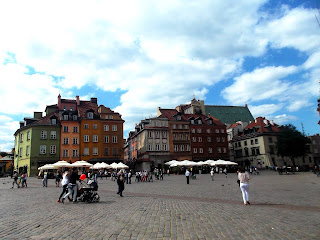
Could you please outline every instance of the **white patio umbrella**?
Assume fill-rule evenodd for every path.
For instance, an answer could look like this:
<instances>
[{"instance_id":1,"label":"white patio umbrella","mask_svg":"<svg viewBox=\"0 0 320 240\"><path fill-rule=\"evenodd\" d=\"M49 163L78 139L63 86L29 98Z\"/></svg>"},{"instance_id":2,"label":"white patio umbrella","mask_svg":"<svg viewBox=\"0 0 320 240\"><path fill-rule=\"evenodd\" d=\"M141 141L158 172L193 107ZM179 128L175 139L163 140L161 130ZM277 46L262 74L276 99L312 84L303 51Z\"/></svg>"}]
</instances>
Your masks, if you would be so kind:
<instances>
[{"instance_id":1,"label":"white patio umbrella","mask_svg":"<svg viewBox=\"0 0 320 240\"><path fill-rule=\"evenodd\" d=\"M63 161L59 161L51 165L58 167L71 167L71 164L66 161L62 160Z\"/></svg>"},{"instance_id":2,"label":"white patio umbrella","mask_svg":"<svg viewBox=\"0 0 320 240\"><path fill-rule=\"evenodd\" d=\"M101 163L98 163L94 164L94 165L89 168L91 169L99 169L103 168L101 165Z\"/></svg>"},{"instance_id":3,"label":"white patio umbrella","mask_svg":"<svg viewBox=\"0 0 320 240\"><path fill-rule=\"evenodd\" d=\"M206 160L204 163L210 166L215 166L216 165L216 161L212 160L208 159L210 160Z\"/></svg>"},{"instance_id":4,"label":"white patio umbrella","mask_svg":"<svg viewBox=\"0 0 320 240\"><path fill-rule=\"evenodd\" d=\"M58 167L54 166L52 165L54 164L46 164L46 165L39 167L38 170L45 170L54 169L58 169Z\"/></svg>"},{"instance_id":5,"label":"white patio umbrella","mask_svg":"<svg viewBox=\"0 0 320 240\"><path fill-rule=\"evenodd\" d=\"M172 160L167 162L166 161L165 165L169 165L174 164L178 162L177 160Z\"/></svg>"},{"instance_id":6,"label":"white patio umbrella","mask_svg":"<svg viewBox=\"0 0 320 240\"><path fill-rule=\"evenodd\" d=\"M70 167L91 167L93 164L86 162L88 161L80 160L82 161L77 161L73 163L72 163Z\"/></svg>"},{"instance_id":7,"label":"white patio umbrella","mask_svg":"<svg viewBox=\"0 0 320 240\"><path fill-rule=\"evenodd\" d=\"M111 164L110 163L110 167L114 169L117 169L118 168L118 164L114 162Z\"/></svg>"},{"instance_id":8,"label":"white patio umbrella","mask_svg":"<svg viewBox=\"0 0 320 240\"><path fill-rule=\"evenodd\" d=\"M120 161L117 165L119 169L123 169L130 168L128 166L121 162Z\"/></svg>"},{"instance_id":9,"label":"white patio umbrella","mask_svg":"<svg viewBox=\"0 0 320 240\"><path fill-rule=\"evenodd\" d=\"M220 159L216 161L215 164L216 165L238 165L238 164L233 162Z\"/></svg>"},{"instance_id":10,"label":"white patio umbrella","mask_svg":"<svg viewBox=\"0 0 320 240\"><path fill-rule=\"evenodd\" d=\"M100 163L101 167L104 168L110 168L112 167L108 164L104 162Z\"/></svg>"}]
</instances>

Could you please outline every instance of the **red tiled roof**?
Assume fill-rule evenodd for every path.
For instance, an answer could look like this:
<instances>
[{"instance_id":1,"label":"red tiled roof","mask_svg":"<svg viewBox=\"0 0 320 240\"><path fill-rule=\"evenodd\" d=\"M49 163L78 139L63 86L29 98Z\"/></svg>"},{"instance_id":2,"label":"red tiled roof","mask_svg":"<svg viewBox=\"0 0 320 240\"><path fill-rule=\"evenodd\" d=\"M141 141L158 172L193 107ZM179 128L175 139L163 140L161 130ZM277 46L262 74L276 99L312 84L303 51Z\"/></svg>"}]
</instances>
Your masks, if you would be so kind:
<instances>
[{"instance_id":1,"label":"red tiled roof","mask_svg":"<svg viewBox=\"0 0 320 240\"><path fill-rule=\"evenodd\" d=\"M87 111L92 109L93 110L95 115L99 115L98 110L98 105L95 103L93 103L89 101L80 101L80 106L78 106L78 109L79 117L86 117L86 113Z\"/></svg>"},{"instance_id":2,"label":"red tiled roof","mask_svg":"<svg viewBox=\"0 0 320 240\"><path fill-rule=\"evenodd\" d=\"M275 124L272 125L270 121L263 117L259 117L254 120L256 121L252 121L244 130L255 128L258 128L258 133L267 132L280 132L279 125ZM270 126L269 127L269 128L266 127Z\"/></svg>"},{"instance_id":3,"label":"red tiled roof","mask_svg":"<svg viewBox=\"0 0 320 240\"><path fill-rule=\"evenodd\" d=\"M59 113L58 112L54 112L50 114L41 118L38 120L30 124L31 125L49 125L50 123L50 119L52 116L56 116L58 120L59 116Z\"/></svg>"},{"instance_id":4,"label":"red tiled roof","mask_svg":"<svg viewBox=\"0 0 320 240\"><path fill-rule=\"evenodd\" d=\"M228 128L231 129L229 128L234 128L239 125L241 124L239 123L235 123L233 124Z\"/></svg>"}]
</instances>

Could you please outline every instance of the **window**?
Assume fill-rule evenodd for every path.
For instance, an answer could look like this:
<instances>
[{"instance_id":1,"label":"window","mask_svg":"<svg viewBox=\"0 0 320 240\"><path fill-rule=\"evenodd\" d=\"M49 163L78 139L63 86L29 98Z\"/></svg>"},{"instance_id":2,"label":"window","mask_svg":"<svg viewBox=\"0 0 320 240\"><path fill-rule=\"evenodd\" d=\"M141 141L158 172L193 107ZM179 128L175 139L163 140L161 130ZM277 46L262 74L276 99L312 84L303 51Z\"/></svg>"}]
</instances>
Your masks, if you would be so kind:
<instances>
[{"instance_id":1,"label":"window","mask_svg":"<svg viewBox=\"0 0 320 240\"><path fill-rule=\"evenodd\" d=\"M40 154L46 154L46 145L40 145Z\"/></svg>"},{"instance_id":2,"label":"window","mask_svg":"<svg viewBox=\"0 0 320 240\"><path fill-rule=\"evenodd\" d=\"M89 124L84 124L84 129L89 129Z\"/></svg>"},{"instance_id":3,"label":"window","mask_svg":"<svg viewBox=\"0 0 320 240\"><path fill-rule=\"evenodd\" d=\"M84 135L84 142L89 142L89 135Z\"/></svg>"},{"instance_id":4,"label":"window","mask_svg":"<svg viewBox=\"0 0 320 240\"><path fill-rule=\"evenodd\" d=\"M203 153L203 148L199 148L199 153Z\"/></svg>"},{"instance_id":5,"label":"window","mask_svg":"<svg viewBox=\"0 0 320 240\"><path fill-rule=\"evenodd\" d=\"M226 149L227 148L223 147L223 153L226 153Z\"/></svg>"},{"instance_id":6,"label":"window","mask_svg":"<svg viewBox=\"0 0 320 240\"><path fill-rule=\"evenodd\" d=\"M186 134L185 136L185 140L189 140L189 134Z\"/></svg>"},{"instance_id":7,"label":"window","mask_svg":"<svg viewBox=\"0 0 320 240\"><path fill-rule=\"evenodd\" d=\"M56 154L56 145L51 145L50 148L50 154Z\"/></svg>"},{"instance_id":8,"label":"window","mask_svg":"<svg viewBox=\"0 0 320 240\"><path fill-rule=\"evenodd\" d=\"M111 115L110 114L109 119L113 119L113 116Z\"/></svg>"},{"instance_id":9,"label":"window","mask_svg":"<svg viewBox=\"0 0 320 240\"><path fill-rule=\"evenodd\" d=\"M258 144L258 139L255 139L255 144Z\"/></svg>"},{"instance_id":10,"label":"window","mask_svg":"<svg viewBox=\"0 0 320 240\"><path fill-rule=\"evenodd\" d=\"M74 145L78 145L78 138L73 138L73 143Z\"/></svg>"},{"instance_id":11,"label":"window","mask_svg":"<svg viewBox=\"0 0 320 240\"><path fill-rule=\"evenodd\" d=\"M28 131L27 134L27 140L30 140L31 136L30 131Z\"/></svg>"},{"instance_id":12,"label":"window","mask_svg":"<svg viewBox=\"0 0 320 240\"><path fill-rule=\"evenodd\" d=\"M51 131L50 134L50 139L56 139L56 131Z\"/></svg>"},{"instance_id":13,"label":"window","mask_svg":"<svg viewBox=\"0 0 320 240\"><path fill-rule=\"evenodd\" d=\"M112 131L117 131L117 125L112 125Z\"/></svg>"},{"instance_id":14,"label":"window","mask_svg":"<svg viewBox=\"0 0 320 240\"><path fill-rule=\"evenodd\" d=\"M104 148L104 154L105 156L109 155L109 148Z\"/></svg>"},{"instance_id":15,"label":"window","mask_svg":"<svg viewBox=\"0 0 320 240\"><path fill-rule=\"evenodd\" d=\"M93 135L93 142L98 142L98 135Z\"/></svg>"},{"instance_id":16,"label":"window","mask_svg":"<svg viewBox=\"0 0 320 240\"><path fill-rule=\"evenodd\" d=\"M73 106L71 106L70 109L70 111L73 111Z\"/></svg>"},{"instance_id":17,"label":"window","mask_svg":"<svg viewBox=\"0 0 320 240\"><path fill-rule=\"evenodd\" d=\"M63 157L69 157L69 151L65 149L63 151Z\"/></svg>"},{"instance_id":18,"label":"window","mask_svg":"<svg viewBox=\"0 0 320 240\"><path fill-rule=\"evenodd\" d=\"M216 142L220 142L220 137L217 137L216 140Z\"/></svg>"},{"instance_id":19,"label":"window","mask_svg":"<svg viewBox=\"0 0 320 240\"><path fill-rule=\"evenodd\" d=\"M208 149L209 153L212 153L212 148L211 147Z\"/></svg>"},{"instance_id":20,"label":"window","mask_svg":"<svg viewBox=\"0 0 320 240\"><path fill-rule=\"evenodd\" d=\"M112 143L117 143L117 136L112 136Z\"/></svg>"},{"instance_id":21,"label":"window","mask_svg":"<svg viewBox=\"0 0 320 240\"><path fill-rule=\"evenodd\" d=\"M182 129L182 124L179 124L178 127L178 129Z\"/></svg>"},{"instance_id":22,"label":"window","mask_svg":"<svg viewBox=\"0 0 320 240\"><path fill-rule=\"evenodd\" d=\"M210 120L208 120L208 124L211 125L213 124L213 122L210 118Z\"/></svg>"},{"instance_id":23,"label":"window","mask_svg":"<svg viewBox=\"0 0 320 240\"><path fill-rule=\"evenodd\" d=\"M68 132L68 126L64 126L63 128L63 132Z\"/></svg>"},{"instance_id":24,"label":"window","mask_svg":"<svg viewBox=\"0 0 320 240\"><path fill-rule=\"evenodd\" d=\"M181 116L179 114L177 117L177 120L181 121L179 120L181 120Z\"/></svg>"},{"instance_id":25,"label":"window","mask_svg":"<svg viewBox=\"0 0 320 240\"><path fill-rule=\"evenodd\" d=\"M53 118L52 120L51 118L51 123L52 125L56 125L57 122L55 118Z\"/></svg>"},{"instance_id":26,"label":"window","mask_svg":"<svg viewBox=\"0 0 320 240\"><path fill-rule=\"evenodd\" d=\"M208 137L207 140L209 142L211 142L211 137Z\"/></svg>"},{"instance_id":27,"label":"window","mask_svg":"<svg viewBox=\"0 0 320 240\"><path fill-rule=\"evenodd\" d=\"M114 156L117 155L117 148L112 148L112 152Z\"/></svg>"},{"instance_id":28,"label":"window","mask_svg":"<svg viewBox=\"0 0 320 240\"><path fill-rule=\"evenodd\" d=\"M274 146L272 145L269 146L270 152L270 154L274 154L275 153L274 148Z\"/></svg>"},{"instance_id":29,"label":"window","mask_svg":"<svg viewBox=\"0 0 320 240\"><path fill-rule=\"evenodd\" d=\"M152 132L150 130L148 133L148 138L152 138Z\"/></svg>"},{"instance_id":30,"label":"window","mask_svg":"<svg viewBox=\"0 0 320 240\"><path fill-rule=\"evenodd\" d=\"M167 132L166 131L162 131L162 138L166 138L167 136Z\"/></svg>"},{"instance_id":31,"label":"window","mask_svg":"<svg viewBox=\"0 0 320 240\"><path fill-rule=\"evenodd\" d=\"M220 129L220 132L223 133L224 133L224 129Z\"/></svg>"},{"instance_id":32,"label":"window","mask_svg":"<svg viewBox=\"0 0 320 240\"><path fill-rule=\"evenodd\" d=\"M93 153L91 154L95 155L98 155L98 148L96 147L93 148Z\"/></svg>"},{"instance_id":33,"label":"window","mask_svg":"<svg viewBox=\"0 0 320 240\"><path fill-rule=\"evenodd\" d=\"M244 150L245 152L245 156L248 157L249 155L249 153L248 148L246 148Z\"/></svg>"},{"instance_id":34,"label":"window","mask_svg":"<svg viewBox=\"0 0 320 240\"><path fill-rule=\"evenodd\" d=\"M197 133L201 133L201 129L197 129Z\"/></svg>"},{"instance_id":35,"label":"window","mask_svg":"<svg viewBox=\"0 0 320 240\"><path fill-rule=\"evenodd\" d=\"M167 144L163 144L163 151L167 151Z\"/></svg>"},{"instance_id":36,"label":"window","mask_svg":"<svg viewBox=\"0 0 320 240\"><path fill-rule=\"evenodd\" d=\"M241 142L238 142L238 146L241 147Z\"/></svg>"},{"instance_id":37,"label":"window","mask_svg":"<svg viewBox=\"0 0 320 240\"><path fill-rule=\"evenodd\" d=\"M66 144L64 145L69 144L69 138L63 138L63 144Z\"/></svg>"},{"instance_id":38,"label":"window","mask_svg":"<svg viewBox=\"0 0 320 240\"><path fill-rule=\"evenodd\" d=\"M210 129L207 129L206 132L209 133L211 132Z\"/></svg>"},{"instance_id":39,"label":"window","mask_svg":"<svg viewBox=\"0 0 320 240\"><path fill-rule=\"evenodd\" d=\"M196 137L192 137L192 141L195 142L196 142Z\"/></svg>"},{"instance_id":40,"label":"window","mask_svg":"<svg viewBox=\"0 0 320 240\"><path fill-rule=\"evenodd\" d=\"M93 124L93 129L97 129L98 128L97 124Z\"/></svg>"},{"instance_id":41,"label":"window","mask_svg":"<svg viewBox=\"0 0 320 240\"><path fill-rule=\"evenodd\" d=\"M219 129L216 129L215 132L218 133L219 133Z\"/></svg>"},{"instance_id":42,"label":"window","mask_svg":"<svg viewBox=\"0 0 320 240\"><path fill-rule=\"evenodd\" d=\"M221 153L221 148L219 146L217 149L218 153Z\"/></svg>"},{"instance_id":43,"label":"window","mask_svg":"<svg viewBox=\"0 0 320 240\"><path fill-rule=\"evenodd\" d=\"M22 157L23 149L21 146L19 156Z\"/></svg>"},{"instance_id":44,"label":"window","mask_svg":"<svg viewBox=\"0 0 320 240\"><path fill-rule=\"evenodd\" d=\"M109 143L109 136L104 136L104 143Z\"/></svg>"},{"instance_id":45,"label":"window","mask_svg":"<svg viewBox=\"0 0 320 240\"><path fill-rule=\"evenodd\" d=\"M268 139L269 143L272 143L272 137L269 137Z\"/></svg>"},{"instance_id":46,"label":"window","mask_svg":"<svg viewBox=\"0 0 320 240\"><path fill-rule=\"evenodd\" d=\"M194 120L192 118L191 123L192 124L194 124Z\"/></svg>"},{"instance_id":47,"label":"window","mask_svg":"<svg viewBox=\"0 0 320 240\"><path fill-rule=\"evenodd\" d=\"M193 148L193 153L197 153L197 148Z\"/></svg>"},{"instance_id":48,"label":"window","mask_svg":"<svg viewBox=\"0 0 320 240\"><path fill-rule=\"evenodd\" d=\"M180 140L183 140L183 134L180 134Z\"/></svg>"},{"instance_id":49,"label":"window","mask_svg":"<svg viewBox=\"0 0 320 240\"><path fill-rule=\"evenodd\" d=\"M106 116L103 118L108 119L108 115L104 115Z\"/></svg>"},{"instance_id":50,"label":"window","mask_svg":"<svg viewBox=\"0 0 320 240\"><path fill-rule=\"evenodd\" d=\"M191 133L195 133L195 129L191 129Z\"/></svg>"},{"instance_id":51,"label":"window","mask_svg":"<svg viewBox=\"0 0 320 240\"><path fill-rule=\"evenodd\" d=\"M173 124L172 127L174 129L176 129L176 124Z\"/></svg>"},{"instance_id":52,"label":"window","mask_svg":"<svg viewBox=\"0 0 320 240\"><path fill-rule=\"evenodd\" d=\"M77 133L78 132L78 128L79 127L75 126L73 128L73 133Z\"/></svg>"},{"instance_id":53,"label":"window","mask_svg":"<svg viewBox=\"0 0 320 240\"><path fill-rule=\"evenodd\" d=\"M89 119L93 119L93 112L87 112L87 118Z\"/></svg>"},{"instance_id":54,"label":"window","mask_svg":"<svg viewBox=\"0 0 320 240\"><path fill-rule=\"evenodd\" d=\"M84 148L84 155L87 156L89 155L89 148Z\"/></svg>"},{"instance_id":55,"label":"window","mask_svg":"<svg viewBox=\"0 0 320 240\"><path fill-rule=\"evenodd\" d=\"M63 120L68 120L68 117L70 116L66 115L63 115Z\"/></svg>"},{"instance_id":56,"label":"window","mask_svg":"<svg viewBox=\"0 0 320 240\"><path fill-rule=\"evenodd\" d=\"M46 130L42 130L41 133L41 139L47 139L47 131Z\"/></svg>"},{"instance_id":57,"label":"window","mask_svg":"<svg viewBox=\"0 0 320 240\"><path fill-rule=\"evenodd\" d=\"M222 142L225 142L225 137L220 138L222 139Z\"/></svg>"},{"instance_id":58,"label":"window","mask_svg":"<svg viewBox=\"0 0 320 240\"><path fill-rule=\"evenodd\" d=\"M26 156L29 156L30 152L30 147L28 145L26 148Z\"/></svg>"},{"instance_id":59,"label":"window","mask_svg":"<svg viewBox=\"0 0 320 240\"><path fill-rule=\"evenodd\" d=\"M244 141L244 146L247 146L247 141Z\"/></svg>"},{"instance_id":60,"label":"window","mask_svg":"<svg viewBox=\"0 0 320 240\"><path fill-rule=\"evenodd\" d=\"M78 157L78 150L77 149L73 149L72 152L72 157Z\"/></svg>"},{"instance_id":61,"label":"window","mask_svg":"<svg viewBox=\"0 0 320 240\"><path fill-rule=\"evenodd\" d=\"M160 151L160 145L158 144L156 144L156 151Z\"/></svg>"},{"instance_id":62,"label":"window","mask_svg":"<svg viewBox=\"0 0 320 240\"><path fill-rule=\"evenodd\" d=\"M251 145L254 145L254 141L252 139L251 141Z\"/></svg>"},{"instance_id":63,"label":"window","mask_svg":"<svg viewBox=\"0 0 320 240\"><path fill-rule=\"evenodd\" d=\"M199 119L198 122L199 125L202 124L202 120Z\"/></svg>"},{"instance_id":64,"label":"window","mask_svg":"<svg viewBox=\"0 0 320 240\"><path fill-rule=\"evenodd\" d=\"M190 145L186 145L186 151L190 151Z\"/></svg>"},{"instance_id":65,"label":"window","mask_svg":"<svg viewBox=\"0 0 320 240\"><path fill-rule=\"evenodd\" d=\"M109 131L109 125L104 125L104 131Z\"/></svg>"},{"instance_id":66,"label":"window","mask_svg":"<svg viewBox=\"0 0 320 240\"><path fill-rule=\"evenodd\" d=\"M184 125L184 129L188 129L188 125Z\"/></svg>"},{"instance_id":67,"label":"window","mask_svg":"<svg viewBox=\"0 0 320 240\"><path fill-rule=\"evenodd\" d=\"M152 151L152 145L148 145L148 151Z\"/></svg>"},{"instance_id":68,"label":"window","mask_svg":"<svg viewBox=\"0 0 320 240\"><path fill-rule=\"evenodd\" d=\"M76 115L74 115L72 116L73 120L77 120L78 118L78 116Z\"/></svg>"},{"instance_id":69,"label":"window","mask_svg":"<svg viewBox=\"0 0 320 240\"><path fill-rule=\"evenodd\" d=\"M155 138L160 138L160 133L161 132L157 131L155 133Z\"/></svg>"},{"instance_id":70,"label":"window","mask_svg":"<svg viewBox=\"0 0 320 240\"><path fill-rule=\"evenodd\" d=\"M202 137L198 137L198 142L202 142Z\"/></svg>"},{"instance_id":71,"label":"window","mask_svg":"<svg viewBox=\"0 0 320 240\"><path fill-rule=\"evenodd\" d=\"M259 155L260 155L260 149L258 147L256 150L256 154Z\"/></svg>"},{"instance_id":72,"label":"window","mask_svg":"<svg viewBox=\"0 0 320 240\"><path fill-rule=\"evenodd\" d=\"M178 145L174 145L174 151L177 152L178 152Z\"/></svg>"},{"instance_id":73,"label":"window","mask_svg":"<svg viewBox=\"0 0 320 240\"><path fill-rule=\"evenodd\" d=\"M180 151L184 151L184 145L180 145Z\"/></svg>"}]
</instances>

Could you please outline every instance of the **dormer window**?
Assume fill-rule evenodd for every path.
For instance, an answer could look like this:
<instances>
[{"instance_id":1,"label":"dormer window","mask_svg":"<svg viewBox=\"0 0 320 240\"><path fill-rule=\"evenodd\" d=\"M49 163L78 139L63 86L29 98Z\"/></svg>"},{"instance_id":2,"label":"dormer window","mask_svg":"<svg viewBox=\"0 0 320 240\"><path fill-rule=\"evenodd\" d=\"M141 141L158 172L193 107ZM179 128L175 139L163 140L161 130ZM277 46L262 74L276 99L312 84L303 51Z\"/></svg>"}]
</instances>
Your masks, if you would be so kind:
<instances>
[{"instance_id":1,"label":"dormer window","mask_svg":"<svg viewBox=\"0 0 320 240\"><path fill-rule=\"evenodd\" d=\"M68 115L63 115L63 120L68 120Z\"/></svg>"},{"instance_id":2,"label":"dormer window","mask_svg":"<svg viewBox=\"0 0 320 240\"><path fill-rule=\"evenodd\" d=\"M78 118L78 116L76 115L71 116L73 117L73 120L77 120Z\"/></svg>"},{"instance_id":3,"label":"dormer window","mask_svg":"<svg viewBox=\"0 0 320 240\"><path fill-rule=\"evenodd\" d=\"M200 119L198 119L198 124L202 124L202 120Z\"/></svg>"},{"instance_id":4,"label":"dormer window","mask_svg":"<svg viewBox=\"0 0 320 240\"><path fill-rule=\"evenodd\" d=\"M191 124L195 124L195 123L194 119L191 119Z\"/></svg>"},{"instance_id":5,"label":"dormer window","mask_svg":"<svg viewBox=\"0 0 320 240\"><path fill-rule=\"evenodd\" d=\"M52 125L56 125L57 123L57 121L54 117L52 120L51 118L51 123Z\"/></svg>"},{"instance_id":6,"label":"dormer window","mask_svg":"<svg viewBox=\"0 0 320 240\"><path fill-rule=\"evenodd\" d=\"M89 119L93 119L93 112L87 112L87 118Z\"/></svg>"},{"instance_id":7,"label":"dormer window","mask_svg":"<svg viewBox=\"0 0 320 240\"><path fill-rule=\"evenodd\" d=\"M70 110L71 111L73 111L73 107L71 105Z\"/></svg>"},{"instance_id":8,"label":"dormer window","mask_svg":"<svg viewBox=\"0 0 320 240\"><path fill-rule=\"evenodd\" d=\"M177 120L181 120L181 115L178 115L177 118Z\"/></svg>"}]
</instances>

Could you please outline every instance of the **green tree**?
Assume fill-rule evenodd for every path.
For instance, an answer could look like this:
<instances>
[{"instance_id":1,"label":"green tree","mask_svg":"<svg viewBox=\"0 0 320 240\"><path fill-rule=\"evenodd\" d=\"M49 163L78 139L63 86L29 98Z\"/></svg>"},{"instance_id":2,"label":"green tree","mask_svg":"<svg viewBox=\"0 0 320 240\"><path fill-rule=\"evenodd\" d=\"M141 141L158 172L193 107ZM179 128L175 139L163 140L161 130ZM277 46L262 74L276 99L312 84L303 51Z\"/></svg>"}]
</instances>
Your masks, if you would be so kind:
<instances>
[{"instance_id":1,"label":"green tree","mask_svg":"<svg viewBox=\"0 0 320 240\"><path fill-rule=\"evenodd\" d=\"M0 156L5 157L3 156L7 156L7 153L5 152L0 152Z\"/></svg>"},{"instance_id":2,"label":"green tree","mask_svg":"<svg viewBox=\"0 0 320 240\"><path fill-rule=\"evenodd\" d=\"M308 150L308 145L306 144L310 143L310 139L297 130L296 127L291 124L289 124L281 127L280 128L280 132L278 136L278 140L276 144L277 154L281 156L282 157L289 157L291 160L294 167L295 165L295 158L297 157L301 157L305 156Z\"/></svg>"}]
</instances>

